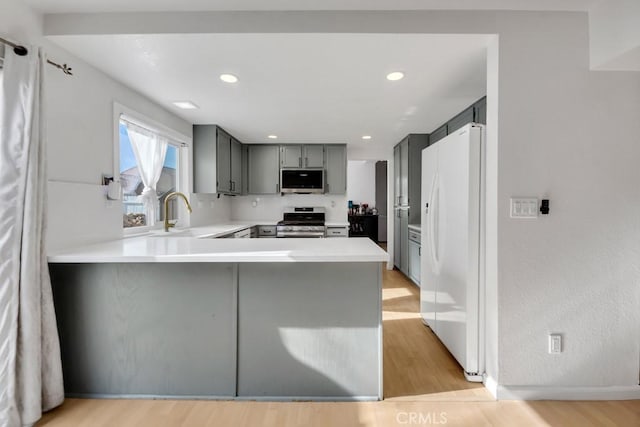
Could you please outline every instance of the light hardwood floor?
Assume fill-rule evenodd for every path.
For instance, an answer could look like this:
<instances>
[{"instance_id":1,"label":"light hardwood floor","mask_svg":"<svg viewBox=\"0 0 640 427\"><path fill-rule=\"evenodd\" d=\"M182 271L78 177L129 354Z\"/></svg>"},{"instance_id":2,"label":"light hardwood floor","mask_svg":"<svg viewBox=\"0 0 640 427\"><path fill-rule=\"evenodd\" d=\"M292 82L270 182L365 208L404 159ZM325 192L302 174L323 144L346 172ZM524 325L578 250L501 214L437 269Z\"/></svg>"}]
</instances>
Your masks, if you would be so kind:
<instances>
[{"instance_id":1,"label":"light hardwood floor","mask_svg":"<svg viewBox=\"0 0 640 427\"><path fill-rule=\"evenodd\" d=\"M45 415L37 426L137 427L264 426L284 427L291 426L345 426L382 427L416 425L485 426L640 426L640 401L574 402L544 401L540 402L494 401L482 385L465 382L459 366L437 339L421 322L418 311L418 289L399 272L385 270L383 295L384 345L384 401L347 403L325 402L180 401L170 400L117 400L67 399L63 405Z\"/></svg>"}]
</instances>

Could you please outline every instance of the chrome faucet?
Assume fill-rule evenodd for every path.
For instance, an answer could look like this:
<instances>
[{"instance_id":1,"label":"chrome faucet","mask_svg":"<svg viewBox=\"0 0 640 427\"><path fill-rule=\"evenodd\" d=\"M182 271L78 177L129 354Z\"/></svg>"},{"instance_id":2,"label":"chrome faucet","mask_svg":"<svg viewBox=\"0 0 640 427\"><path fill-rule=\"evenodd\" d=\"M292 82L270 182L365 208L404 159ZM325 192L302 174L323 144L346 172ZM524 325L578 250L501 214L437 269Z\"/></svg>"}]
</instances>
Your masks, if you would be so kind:
<instances>
[{"instance_id":1,"label":"chrome faucet","mask_svg":"<svg viewBox=\"0 0 640 427\"><path fill-rule=\"evenodd\" d=\"M179 196L183 199L186 204L189 213L192 213L192 208L187 198L183 193L179 192L172 192L165 197L164 202L164 232L168 232L170 227L175 227L176 223L170 223L168 217L168 202L173 198Z\"/></svg>"}]
</instances>

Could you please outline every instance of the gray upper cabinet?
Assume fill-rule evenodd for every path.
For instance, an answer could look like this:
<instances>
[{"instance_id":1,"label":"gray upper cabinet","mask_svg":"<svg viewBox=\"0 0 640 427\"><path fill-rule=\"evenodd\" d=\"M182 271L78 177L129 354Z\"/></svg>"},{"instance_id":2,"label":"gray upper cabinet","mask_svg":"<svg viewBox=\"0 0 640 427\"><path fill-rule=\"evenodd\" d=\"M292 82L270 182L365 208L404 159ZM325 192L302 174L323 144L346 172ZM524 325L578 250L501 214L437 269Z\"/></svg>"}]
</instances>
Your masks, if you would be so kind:
<instances>
[{"instance_id":1,"label":"gray upper cabinet","mask_svg":"<svg viewBox=\"0 0 640 427\"><path fill-rule=\"evenodd\" d=\"M486 124L486 114L487 110L486 101L486 97L484 97L478 101L473 105L474 113L474 123Z\"/></svg>"},{"instance_id":2,"label":"gray upper cabinet","mask_svg":"<svg viewBox=\"0 0 640 427\"><path fill-rule=\"evenodd\" d=\"M396 145L394 148L394 160L393 164L394 170L394 197L393 204L394 202L394 207L400 205L401 185L400 179L401 175L401 160L400 145Z\"/></svg>"},{"instance_id":3,"label":"gray upper cabinet","mask_svg":"<svg viewBox=\"0 0 640 427\"><path fill-rule=\"evenodd\" d=\"M462 112L457 115L453 118L447 123L448 130L448 134L451 134L465 125L474 121L474 107L470 106Z\"/></svg>"},{"instance_id":4,"label":"gray upper cabinet","mask_svg":"<svg viewBox=\"0 0 640 427\"><path fill-rule=\"evenodd\" d=\"M280 148L280 166L283 168L299 168L303 167L302 160L302 145L281 145Z\"/></svg>"},{"instance_id":5,"label":"gray upper cabinet","mask_svg":"<svg viewBox=\"0 0 640 427\"><path fill-rule=\"evenodd\" d=\"M248 148L248 175L248 194L276 194L280 192L279 185L279 158L280 148L276 145L250 145Z\"/></svg>"},{"instance_id":6,"label":"gray upper cabinet","mask_svg":"<svg viewBox=\"0 0 640 427\"><path fill-rule=\"evenodd\" d=\"M324 168L324 145L303 145L303 167L308 168Z\"/></svg>"},{"instance_id":7,"label":"gray upper cabinet","mask_svg":"<svg viewBox=\"0 0 640 427\"><path fill-rule=\"evenodd\" d=\"M324 145L319 144L317 145L284 145L280 146L280 166L283 168L324 168Z\"/></svg>"},{"instance_id":8,"label":"gray upper cabinet","mask_svg":"<svg viewBox=\"0 0 640 427\"><path fill-rule=\"evenodd\" d=\"M242 194L243 168L243 151L242 144L217 125L193 125L193 133L194 193L203 193Z\"/></svg>"},{"instance_id":9,"label":"gray upper cabinet","mask_svg":"<svg viewBox=\"0 0 640 427\"><path fill-rule=\"evenodd\" d=\"M432 132L429 137L430 143L431 144L432 144L448 135L448 133L447 124L444 124Z\"/></svg>"},{"instance_id":10,"label":"gray upper cabinet","mask_svg":"<svg viewBox=\"0 0 640 427\"><path fill-rule=\"evenodd\" d=\"M193 128L193 187L193 193L207 193L212 194L217 192L216 184L217 178L216 168L217 146L217 127L214 125L195 125Z\"/></svg>"},{"instance_id":11,"label":"gray upper cabinet","mask_svg":"<svg viewBox=\"0 0 640 427\"><path fill-rule=\"evenodd\" d=\"M231 194L242 194L242 145L239 141L232 137L231 142L231 149L230 151L231 155L230 159L231 177Z\"/></svg>"},{"instance_id":12,"label":"gray upper cabinet","mask_svg":"<svg viewBox=\"0 0 640 427\"><path fill-rule=\"evenodd\" d=\"M326 154L326 184L325 193L330 194L346 194L347 174L347 160L346 145L327 145L323 147Z\"/></svg>"}]
</instances>

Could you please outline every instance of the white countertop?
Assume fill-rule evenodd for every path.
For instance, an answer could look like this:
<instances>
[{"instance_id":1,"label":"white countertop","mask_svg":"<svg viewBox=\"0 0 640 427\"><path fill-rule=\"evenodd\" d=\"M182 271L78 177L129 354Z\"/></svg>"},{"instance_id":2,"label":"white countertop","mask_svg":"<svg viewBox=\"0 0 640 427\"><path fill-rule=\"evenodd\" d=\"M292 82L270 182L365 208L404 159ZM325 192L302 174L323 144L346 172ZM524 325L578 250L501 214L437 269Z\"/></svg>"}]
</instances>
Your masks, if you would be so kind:
<instances>
[{"instance_id":1,"label":"white countertop","mask_svg":"<svg viewBox=\"0 0 640 427\"><path fill-rule=\"evenodd\" d=\"M415 230L413 231L421 232L421 225L419 224L409 224L408 227L408 229Z\"/></svg>"},{"instance_id":2,"label":"white countertop","mask_svg":"<svg viewBox=\"0 0 640 427\"><path fill-rule=\"evenodd\" d=\"M212 238L246 228L248 226L262 223L253 221L214 225L170 232L167 236L162 230L149 235L128 238L59 251L49 254L48 259L49 263L124 263L147 262L384 262L388 261L388 254L368 238L340 238L326 239L310 238L218 239Z\"/></svg>"}]
</instances>

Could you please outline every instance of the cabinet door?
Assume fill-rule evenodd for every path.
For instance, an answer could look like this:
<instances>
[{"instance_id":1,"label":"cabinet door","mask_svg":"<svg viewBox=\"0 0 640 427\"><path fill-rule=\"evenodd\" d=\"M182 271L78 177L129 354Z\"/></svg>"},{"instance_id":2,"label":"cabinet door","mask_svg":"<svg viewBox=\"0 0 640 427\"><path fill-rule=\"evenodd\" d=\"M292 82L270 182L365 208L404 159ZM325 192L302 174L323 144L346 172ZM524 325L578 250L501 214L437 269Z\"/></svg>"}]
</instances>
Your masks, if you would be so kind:
<instances>
[{"instance_id":1,"label":"cabinet door","mask_svg":"<svg viewBox=\"0 0 640 427\"><path fill-rule=\"evenodd\" d=\"M447 123L448 130L448 134L450 134L467 124L473 122L474 118L474 109L472 105L466 109L462 112L457 115L453 118Z\"/></svg>"},{"instance_id":2,"label":"cabinet door","mask_svg":"<svg viewBox=\"0 0 640 427\"><path fill-rule=\"evenodd\" d=\"M409 276L408 242L409 244L408 235L408 219L409 213L408 209L401 210L400 223L400 259L401 257L400 265L400 269L405 275Z\"/></svg>"},{"instance_id":3,"label":"cabinet door","mask_svg":"<svg viewBox=\"0 0 640 427\"><path fill-rule=\"evenodd\" d=\"M231 138L231 156L230 160L231 176L231 192L234 194L242 194L242 146L240 142L234 138Z\"/></svg>"},{"instance_id":4,"label":"cabinet door","mask_svg":"<svg viewBox=\"0 0 640 427\"><path fill-rule=\"evenodd\" d=\"M286 168L298 168L303 167L302 160L302 146L298 145L281 145L280 148L280 162L281 167Z\"/></svg>"},{"instance_id":5,"label":"cabinet door","mask_svg":"<svg viewBox=\"0 0 640 427\"><path fill-rule=\"evenodd\" d=\"M193 193L199 193L212 194L217 192L216 183L217 179L216 172L216 125L193 125Z\"/></svg>"},{"instance_id":6,"label":"cabinet door","mask_svg":"<svg viewBox=\"0 0 640 427\"><path fill-rule=\"evenodd\" d=\"M474 122L482 124L486 124L486 97L483 97L483 98L476 102L473 107L474 109Z\"/></svg>"},{"instance_id":7,"label":"cabinet door","mask_svg":"<svg viewBox=\"0 0 640 427\"><path fill-rule=\"evenodd\" d=\"M400 205L408 205L409 203L409 145L409 139L407 138L400 143L400 200Z\"/></svg>"},{"instance_id":8,"label":"cabinet door","mask_svg":"<svg viewBox=\"0 0 640 427\"><path fill-rule=\"evenodd\" d=\"M440 127L431 133L429 139L429 143L430 145L443 138L448 135L448 133L447 124L445 124Z\"/></svg>"},{"instance_id":9,"label":"cabinet door","mask_svg":"<svg viewBox=\"0 0 640 427\"><path fill-rule=\"evenodd\" d=\"M421 255L420 244L413 241L409 240L409 277L413 282L420 286L420 257Z\"/></svg>"},{"instance_id":10,"label":"cabinet door","mask_svg":"<svg viewBox=\"0 0 640 427\"><path fill-rule=\"evenodd\" d=\"M217 192L226 193L231 192L231 136L219 128L217 134L217 157L216 161L217 169Z\"/></svg>"},{"instance_id":11,"label":"cabinet door","mask_svg":"<svg viewBox=\"0 0 640 427\"><path fill-rule=\"evenodd\" d=\"M394 198L393 202L394 206L400 205L401 187L400 181L401 169L401 159L400 146L399 144L394 147L394 160L393 164L394 170Z\"/></svg>"},{"instance_id":12,"label":"cabinet door","mask_svg":"<svg viewBox=\"0 0 640 427\"><path fill-rule=\"evenodd\" d=\"M347 174L347 162L346 145L326 145L326 184L325 193L332 194L346 194Z\"/></svg>"},{"instance_id":13,"label":"cabinet door","mask_svg":"<svg viewBox=\"0 0 640 427\"><path fill-rule=\"evenodd\" d=\"M399 208L395 208L394 211L394 266L399 269L401 268L401 217L400 219L401 211Z\"/></svg>"},{"instance_id":14,"label":"cabinet door","mask_svg":"<svg viewBox=\"0 0 640 427\"><path fill-rule=\"evenodd\" d=\"M303 167L310 168L324 168L324 145L304 145Z\"/></svg>"},{"instance_id":15,"label":"cabinet door","mask_svg":"<svg viewBox=\"0 0 640 427\"><path fill-rule=\"evenodd\" d=\"M279 146L275 145L250 145L248 149L248 194L275 194L279 193Z\"/></svg>"}]
</instances>

